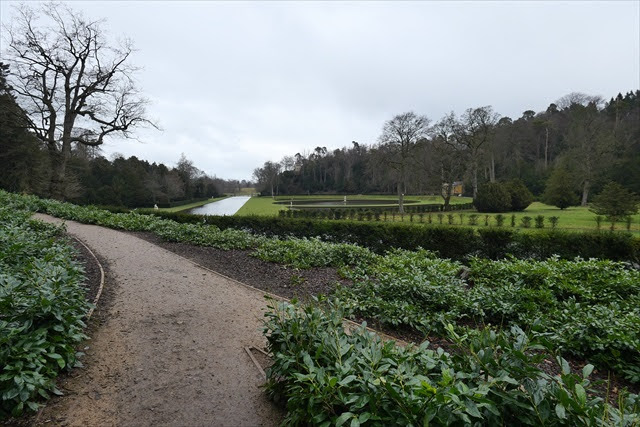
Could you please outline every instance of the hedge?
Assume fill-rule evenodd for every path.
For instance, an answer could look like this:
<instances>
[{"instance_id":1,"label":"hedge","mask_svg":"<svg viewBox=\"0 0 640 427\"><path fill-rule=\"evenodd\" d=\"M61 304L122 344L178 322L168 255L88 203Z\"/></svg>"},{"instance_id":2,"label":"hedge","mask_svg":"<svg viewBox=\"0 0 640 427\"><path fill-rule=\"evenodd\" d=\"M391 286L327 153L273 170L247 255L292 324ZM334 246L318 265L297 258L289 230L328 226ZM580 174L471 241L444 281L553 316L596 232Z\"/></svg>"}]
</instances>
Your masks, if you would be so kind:
<instances>
[{"instance_id":1,"label":"hedge","mask_svg":"<svg viewBox=\"0 0 640 427\"><path fill-rule=\"evenodd\" d=\"M324 240L354 243L368 248L378 253L382 253L391 248L414 250L420 247L438 252L443 258L460 259L473 255L497 259L510 254L520 258L544 259L555 254L564 259L572 259L576 257L606 259L638 262L640 257L640 238L622 232L589 232L581 233L543 229L523 233L512 229L502 229L440 226L415 223L397 223L318 220L256 216L208 216L147 210L139 211L183 223L202 223L215 225L222 229L233 228L249 230L269 236L320 237Z\"/></svg>"}]
</instances>

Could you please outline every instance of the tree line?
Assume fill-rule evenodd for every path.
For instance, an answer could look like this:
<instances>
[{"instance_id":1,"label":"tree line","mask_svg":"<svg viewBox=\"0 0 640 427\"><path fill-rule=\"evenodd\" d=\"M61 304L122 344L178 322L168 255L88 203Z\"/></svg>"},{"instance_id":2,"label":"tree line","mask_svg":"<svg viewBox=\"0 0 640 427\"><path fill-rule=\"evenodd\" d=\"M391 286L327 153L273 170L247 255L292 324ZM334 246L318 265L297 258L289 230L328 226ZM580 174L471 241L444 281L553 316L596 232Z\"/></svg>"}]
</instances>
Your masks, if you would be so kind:
<instances>
[{"instance_id":1,"label":"tree line","mask_svg":"<svg viewBox=\"0 0 640 427\"><path fill-rule=\"evenodd\" d=\"M636 90L615 96L606 102L599 97L574 92L562 97L543 111L526 110L519 118L502 117L489 106L468 109L458 116L453 111L435 122L425 116L410 112L397 115L385 123L377 142L369 144L352 141L351 146L330 151L325 147L317 147L309 153L296 153L277 162L269 161L253 172L263 194L362 193L397 193L401 203L404 194L441 194L447 204L453 193L454 183L464 182L464 195L476 197L480 183L519 180L536 196L542 195L549 180L554 174L561 178L564 185L577 195L582 206L610 180L633 192L640 193L640 91Z\"/></svg>"}]
</instances>

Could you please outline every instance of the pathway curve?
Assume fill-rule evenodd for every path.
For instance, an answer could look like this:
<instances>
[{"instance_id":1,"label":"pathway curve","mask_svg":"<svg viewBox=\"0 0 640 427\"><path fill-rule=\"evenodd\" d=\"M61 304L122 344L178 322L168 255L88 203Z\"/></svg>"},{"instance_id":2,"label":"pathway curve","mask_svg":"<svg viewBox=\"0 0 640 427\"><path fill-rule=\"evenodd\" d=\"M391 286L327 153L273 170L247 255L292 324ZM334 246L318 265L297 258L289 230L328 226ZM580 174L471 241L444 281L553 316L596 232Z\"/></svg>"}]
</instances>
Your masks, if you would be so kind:
<instances>
[{"instance_id":1,"label":"pathway curve","mask_svg":"<svg viewBox=\"0 0 640 427\"><path fill-rule=\"evenodd\" d=\"M38 417L38 423L49 425L90 426L242 426L277 425L282 415L266 398L260 386L263 379L243 348L250 346L263 347L266 341L261 333L261 319L266 303L261 293L191 264L175 254L131 235L106 228L66 221L68 231L81 240L106 261L108 266L104 297L96 313L101 325L90 332L92 336L86 356L82 360L86 368L75 371L63 384L66 396L61 399L54 399ZM41 219L51 222L61 221L45 215L37 215Z\"/></svg>"}]
</instances>

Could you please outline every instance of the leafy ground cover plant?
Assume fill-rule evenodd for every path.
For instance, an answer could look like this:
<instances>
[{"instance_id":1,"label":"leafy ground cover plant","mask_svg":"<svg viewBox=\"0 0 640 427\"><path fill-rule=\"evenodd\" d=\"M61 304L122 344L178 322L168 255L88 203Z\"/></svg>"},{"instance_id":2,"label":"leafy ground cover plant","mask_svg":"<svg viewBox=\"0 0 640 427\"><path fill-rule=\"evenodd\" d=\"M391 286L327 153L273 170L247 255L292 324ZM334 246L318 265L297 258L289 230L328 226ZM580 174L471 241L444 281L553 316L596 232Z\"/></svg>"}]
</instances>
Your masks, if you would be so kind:
<instances>
[{"instance_id":1,"label":"leafy ground cover plant","mask_svg":"<svg viewBox=\"0 0 640 427\"><path fill-rule=\"evenodd\" d=\"M86 300L83 285L83 269L74 260L74 250L60 239L62 228L29 219L30 213L20 210L20 206L5 204L0 209L0 368L0 419L9 415L17 416L29 409L34 411L38 409L39 401L59 392L55 386L54 379L61 370L79 364L75 345L85 339L83 319L90 307Z\"/></svg>"},{"instance_id":2,"label":"leafy ground cover plant","mask_svg":"<svg viewBox=\"0 0 640 427\"><path fill-rule=\"evenodd\" d=\"M276 262L299 268L321 267L326 266L340 267L348 265L367 264L380 257L367 249L351 244L327 243L317 238L303 239L292 238L285 240L275 239L264 239L254 252L255 256L265 261Z\"/></svg>"},{"instance_id":3,"label":"leafy ground cover plant","mask_svg":"<svg viewBox=\"0 0 640 427\"><path fill-rule=\"evenodd\" d=\"M353 281L353 286L337 288L335 295L350 310L358 316L371 319L392 327L410 327L427 334L443 335L443 324L482 326L491 325L496 328L535 325L536 330L546 334L558 352L582 358L590 358L602 368L613 369L633 381L637 381L640 358L640 272L629 268L623 263L599 260L561 260L556 257L543 261L521 260L513 258L497 261L479 258L471 258L468 267L459 262L442 259L427 251L411 251L395 250L372 265L366 265L342 272Z\"/></svg>"},{"instance_id":4,"label":"leafy ground cover plant","mask_svg":"<svg viewBox=\"0 0 640 427\"><path fill-rule=\"evenodd\" d=\"M342 318L346 313L339 302L326 304L324 308L271 301L266 317L264 330L274 362L267 372L268 379L266 389L271 398L286 405L287 413L282 425L358 426L363 425L569 425L634 425L640 421L638 395L621 394L617 408L594 396L589 378L594 366L586 365L580 374L572 373L567 362L561 358L556 358L561 374L554 377L537 368L543 357L544 344L515 327L499 333L489 329L458 334L451 325L445 328L456 349L450 353L429 348L429 342L416 346L400 347L391 341L385 342L363 327L346 333Z\"/></svg>"}]
</instances>

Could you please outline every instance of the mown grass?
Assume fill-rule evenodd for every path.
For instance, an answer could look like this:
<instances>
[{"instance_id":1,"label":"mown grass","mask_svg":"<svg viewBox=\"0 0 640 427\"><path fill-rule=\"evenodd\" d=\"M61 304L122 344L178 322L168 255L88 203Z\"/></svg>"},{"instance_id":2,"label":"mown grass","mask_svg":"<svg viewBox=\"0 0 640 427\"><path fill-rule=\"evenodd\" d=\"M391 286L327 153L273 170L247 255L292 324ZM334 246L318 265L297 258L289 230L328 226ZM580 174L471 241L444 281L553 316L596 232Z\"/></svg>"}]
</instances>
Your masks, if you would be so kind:
<instances>
[{"instance_id":1,"label":"mown grass","mask_svg":"<svg viewBox=\"0 0 640 427\"><path fill-rule=\"evenodd\" d=\"M287 206L274 204L274 199L269 197L252 197L234 214L237 216L248 216L252 215L269 216L277 216L279 211L287 209Z\"/></svg>"},{"instance_id":2,"label":"mown grass","mask_svg":"<svg viewBox=\"0 0 640 427\"><path fill-rule=\"evenodd\" d=\"M515 227L524 231L535 230L535 217L540 215L544 216L544 228L550 228L551 224L549 219L554 216L559 218L557 229L572 231L592 231L597 230L596 214L590 211L588 207L572 207L562 210L556 207L539 202L533 202L524 212L509 212L501 214L505 217L503 227L511 229L511 216L515 214ZM340 195L308 196L303 195L299 196L279 196L275 198L267 197L252 197L235 215L253 215L276 216L280 210L286 210L287 206L273 203L294 200L327 199L340 199L344 197ZM489 215L489 226L496 227L495 214L485 214L474 211L456 211L451 213L453 217L452 226L471 226L469 219L470 215L477 214L478 218L476 228L485 227L485 216ZM418 200L421 204L442 203L442 198L438 196L407 196L406 200ZM396 196L384 195L348 195L347 200L378 199L392 199ZM630 232L640 235L640 213L632 216ZM388 214L387 221L404 222L410 222L410 215L401 216ZM469 203L473 200L468 197L452 197L451 204ZM522 219L525 215L531 217L531 229L522 228ZM614 223L616 231L627 231L625 220ZM610 230L611 223L603 219L600 230ZM431 213L431 220L433 224L440 224L438 213ZM449 225L447 213L443 213L442 224ZM413 222L419 222L419 215L414 213ZM428 214L424 213L423 222L427 222ZM358 206L363 209L367 209L367 206Z\"/></svg>"},{"instance_id":3,"label":"mown grass","mask_svg":"<svg viewBox=\"0 0 640 427\"><path fill-rule=\"evenodd\" d=\"M214 202L221 200L228 197L227 195L219 197L208 199L203 201L177 206L169 208L159 208L158 211L173 212L179 212L187 210L205 205Z\"/></svg>"},{"instance_id":4,"label":"mown grass","mask_svg":"<svg viewBox=\"0 0 640 427\"><path fill-rule=\"evenodd\" d=\"M551 228L550 217L558 217L557 229L569 231L593 231L597 230L596 214L590 211L588 207L571 207L563 210L540 202L535 202L522 212L511 212L503 213L504 219L503 228L511 228L511 217L515 214L515 227L524 230L535 230L535 218L540 215L544 216L544 228ZM496 227L496 214L489 214L472 211L451 212L454 226L461 226L460 214L462 214L462 226L472 226L469 222L470 216L474 214L478 215L476 228L485 227L485 219L488 214L489 227ZM640 233L640 214L632 216L631 226L629 231L636 234ZM615 223L614 231L627 231L625 220ZM531 229L522 228L522 217L531 217ZM610 230L612 223L605 220L601 223L601 230ZM433 224L439 224L438 213L432 213L432 220ZM404 219L397 215L395 221L409 222L409 215L405 215ZM442 225L448 225L447 213L445 212L442 219ZM414 223L419 218L414 214ZM388 215L388 221L393 219Z\"/></svg>"}]
</instances>

